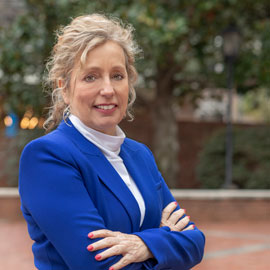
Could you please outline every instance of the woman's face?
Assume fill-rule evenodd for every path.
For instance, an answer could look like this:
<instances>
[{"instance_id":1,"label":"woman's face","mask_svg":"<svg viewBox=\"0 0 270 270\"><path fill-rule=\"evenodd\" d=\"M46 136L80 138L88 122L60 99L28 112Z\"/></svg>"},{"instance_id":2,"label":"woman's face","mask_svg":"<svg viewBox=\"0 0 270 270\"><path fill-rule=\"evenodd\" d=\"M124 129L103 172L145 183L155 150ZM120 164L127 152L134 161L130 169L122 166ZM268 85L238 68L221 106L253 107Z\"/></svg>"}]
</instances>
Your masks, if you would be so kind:
<instances>
[{"instance_id":1,"label":"woman's face","mask_svg":"<svg viewBox=\"0 0 270 270\"><path fill-rule=\"evenodd\" d=\"M111 135L115 135L116 125L122 120L126 113L128 101L129 89L128 76L126 68L125 57L123 49L116 43L112 41L108 41L105 43L100 45L89 52L84 66L80 67L79 61L76 63L71 75L71 80L69 92L63 94L65 102L70 105L70 112L75 115L87 126L98 131Z\"/></svg>"}]
</instances>

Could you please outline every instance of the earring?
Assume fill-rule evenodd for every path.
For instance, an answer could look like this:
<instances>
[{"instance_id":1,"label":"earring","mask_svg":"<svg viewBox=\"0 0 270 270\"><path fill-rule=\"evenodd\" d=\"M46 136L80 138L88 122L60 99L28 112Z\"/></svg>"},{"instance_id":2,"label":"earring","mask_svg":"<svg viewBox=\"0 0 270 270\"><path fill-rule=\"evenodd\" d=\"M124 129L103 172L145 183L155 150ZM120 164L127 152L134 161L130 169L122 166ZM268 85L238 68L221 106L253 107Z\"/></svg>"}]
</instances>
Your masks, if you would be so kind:
<instances>
[{"instance_id":1,"label":"earring","mask_svg":"<svg viewBox=\"0 0 270 270\"><path fill-rule=\"evenodd\" d=\"M63 119L66 124L71 127L71 125L66 121L70 114L70 105L68 105L63 111Z\"/></svg>"}]
</instances>

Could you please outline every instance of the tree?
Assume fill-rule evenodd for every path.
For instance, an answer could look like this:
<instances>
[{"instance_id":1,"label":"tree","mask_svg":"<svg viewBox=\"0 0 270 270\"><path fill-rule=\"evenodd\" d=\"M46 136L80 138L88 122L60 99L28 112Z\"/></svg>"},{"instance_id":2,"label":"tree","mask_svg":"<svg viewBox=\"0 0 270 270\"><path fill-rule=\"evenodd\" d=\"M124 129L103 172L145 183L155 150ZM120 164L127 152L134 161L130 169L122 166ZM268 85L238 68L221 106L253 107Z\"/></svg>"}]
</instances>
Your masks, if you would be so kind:
<instances>
[{"instance_id":1,"label":"tree","mask_svg":"<svg viewBox=\"0 0 270 270\"><path fill-rule=\"evenodd\" d=\"M0 59L3 72L3 79L0 86L6 101L6 107L11 107L22 115L24 106L28 105L41 114L41 105L47 102L41 95L41 80L44 68L44 61L47 57L54 41L53 32L61 24L66 24L70 17L84 13L103 12L117 16L134 25L137 40L144 52L144 58L139 60L137 65L140 75L139 83L137 88L139 103L144 105L145 113L151 114L154 131L154 151L159 165L170 187L176 186L178 166L178 154L179 148L177 123L175 117L174 108L186 94L192 94L195 98L200 97L200 90L206 87L226 87L224 72L217 73L215 68L217 64L223 64L223 57L221 51L222 40L220 36L224 28L232 22L236 22L242 31L242 49L236 72L237 87L242 93L263 86L269 89L270 79L269 69L270 55L268 11L270 5L267 0L256 1L216 0L181 0L116 0L112 1L62 0L57 1L47 0L26 0L27 11L26 15L20 18L13 26L12 30L3 35L1 41L3 48ZM28 76L34 80L35 84L30 85Z\"/></svg>"}]
</instances>

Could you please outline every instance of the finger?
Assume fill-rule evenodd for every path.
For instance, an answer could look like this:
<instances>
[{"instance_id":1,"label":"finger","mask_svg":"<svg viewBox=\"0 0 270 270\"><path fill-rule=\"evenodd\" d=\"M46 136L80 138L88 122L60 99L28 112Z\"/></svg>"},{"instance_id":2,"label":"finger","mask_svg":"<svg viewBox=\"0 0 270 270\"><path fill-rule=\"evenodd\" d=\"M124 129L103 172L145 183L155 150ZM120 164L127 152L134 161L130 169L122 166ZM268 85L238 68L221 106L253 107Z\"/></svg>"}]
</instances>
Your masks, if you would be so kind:
<instances>
[{"instance_id":1,"label":"finger","mask_svg":"<svg viewBox=\"0 0 270 270\"><path fill-rule=\"evenodd\" d=\"M189 216L185 216L185 217L181 219L176 223L174 227L176 228L174 229L172 230L182 231L188 224L190 220L190 217Z\"/></svg>"},{"instance_id":2,"label":"finger","mask_svg":"<svg viewBox=\"0 0 270 270\"><path fill-rule=\"evenodd\" d=\"M114 232L109 230L103 229L102 230L98 230L90 232L88 235L89 238L93 239L98 238L102 238L111 236L115 236L119 233L118 232Z\"/></svg>"},{"instance_id":3,"label":"finger","mask_svg":"<svg viewBox=\"0 0 270 270\"><path fill-rule=\"evenodd\" d=\"M119 240L120 241L117 237L105 237L100 240L95 242L88 246L87 247L88 251L94 251L106 248L111 247L114 245L119 244Z\"/></svg>"},{"instance_id":4,"label":"finger","mask_svg":"<svg viewBox=\"0 0 270 270\"><path fill-rule=\"evenodd\" d=\"M181 209L174 211L170 216L168 219L169 222L174 225L180 220L178 219L181 219L185 213L186 212L185 209Z\"/></svg>"},{"instance_id":5,"label":"finger","mask_svg":"<svg viewBox=\"0 0 270 270\"><path fill-rule=\"evenodd\" d=\"M172 202L169 204L163 209L162 214L162 220L164 220L164 221L168 219L171 214L176 208L178 204L176 203L178 202Z\"/></svg>"},{"instance_id":6,"label":"finger","mask_svg":"<svg viewBox=\"0 0 270 270\"><path fill-rule=\"evenodd\" d=\"M195 229L195 225L191 224L193 225L190 225L186 228L182 231L190 230L194 230Z\"/></svg>"},{"instance_id":7,"label":"finger","mask_svg":"<svg viewBox=\"0 0 270 270\"><path fill-rule=\"evenodd\" d=\"M122 257L118 262L110 267L109 270L119 270L131 263L132 261L127 254L126 256Z\"/></svg>"},{"instance_id":8,"label":"finger","mask_svg":"<svg viewBox=\"0 0 270 270\"><path fill-rule=\"evenodd\" d=\"M123 246L119 245L115 245L96 255L95 258L96 260L101 261L110 257L118 255L125 253L124 252Z\"/></svg>"}]
</instances>

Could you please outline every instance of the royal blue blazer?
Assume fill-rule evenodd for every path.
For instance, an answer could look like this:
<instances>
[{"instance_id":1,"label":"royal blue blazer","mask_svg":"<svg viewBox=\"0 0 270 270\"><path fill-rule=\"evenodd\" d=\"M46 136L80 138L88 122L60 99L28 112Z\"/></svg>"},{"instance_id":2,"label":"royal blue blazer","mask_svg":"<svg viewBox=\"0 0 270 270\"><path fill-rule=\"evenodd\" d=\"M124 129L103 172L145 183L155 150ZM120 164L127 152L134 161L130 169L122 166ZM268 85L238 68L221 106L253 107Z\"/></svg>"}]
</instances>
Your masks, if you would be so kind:
<instances>
[{"instance_id":1,"label":"royal blue blazer","mask_svg":"<svg viewBox=\"0 0 270 270\"><path fill-rule=\"evenodd\" d=\"M203 233L197 229L180 232L170 231L169 227L160 227L162 209L171 202L175 200L169 190L157 168L155 161L149 149L141 143L126 138L121 147L120 155L128 171L136 183L144 199L146 208L144 222L140 228L140 212L137 202L128 188L115 170L99 149L79 133L71 123L67 124L62 122L56 130L29 143L25 148L21 157L19 179L19 190L21 198L21 208L28 225L28 231L34 243L32 248L36 267L40 270L106 270L119 260L122 256L114 256L102 261L96 261L94 256L101 251L89 252L86 247L94 241L87 237L89 232L100 229L106 229L131 234L135 234L141 238L152 252L155 258L141 263L133 263L123 268L128 270L149 269L161 269L186 270L191 268L202 260L205 241Z\"/></svg>"}]
</instances>

